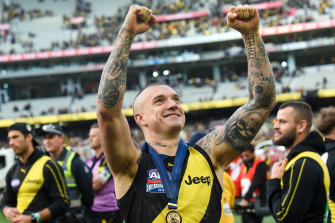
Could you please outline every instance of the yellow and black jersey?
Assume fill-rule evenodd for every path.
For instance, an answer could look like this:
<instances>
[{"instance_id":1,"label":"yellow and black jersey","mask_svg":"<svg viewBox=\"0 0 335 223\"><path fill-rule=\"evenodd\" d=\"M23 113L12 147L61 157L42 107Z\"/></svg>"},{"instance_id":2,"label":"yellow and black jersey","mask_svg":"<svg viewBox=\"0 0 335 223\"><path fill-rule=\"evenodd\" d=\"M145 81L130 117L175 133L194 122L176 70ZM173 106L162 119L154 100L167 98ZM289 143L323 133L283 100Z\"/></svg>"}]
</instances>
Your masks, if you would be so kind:
<instances>
[{"instance_id":1,"label":"yellow and black jersey","mask_svg":"<svg viewBox=\"0 0 335 223\"><path fill-rule=\"evenodd\" d=\"M291 150L287 157L288 160L282 180L278 179L272 179L267 182L267 199L270 210L277 223L278 222L286 223L297 222L305 223L324 222L325 217L329 187L329 175L327 169L320 156L326 150L321 136L316 132L311 132L308 137Z\"/></svg>"},{"instance_id":2,"label":"yellow and black jersey","mask_svg":"<svg viewBox=\"0 0 335 223\"><path fill-rule=\"evenodd\" d=\"M48 208L54 218L63 214L66 212L69 206L69 202L63 172L60 166L49 157L42 154L42 152L35 149L34 151L25 164L24 164L18 160L7 173L6 178L6 186L3 199L1 203L1 210L6 206L15 207L23 214L29 214L40 211L45 208Z\"/></svg>"},{"instance_id":3,"label":"yellow and black jersey","mask_svg":"<svg viewBox=\"0 0 335 223\"><path fill-rule=\"evenodd\" d=\"M216 176L210 159L207 153L198 146L194 146L195 148L189 147L186 155L181 174L181 182L178 199L178 205L177 212L181 215L183 223L194 223L198 222L205 223L212 223L219 222L221 214L221 204L222 188ZM160 176L152 158L146 151L142 151L142 156L136 176L129 190L122 198L118 200L118 205L126 221L130 223L151 222L157 223L166 222L166 216L170 210L168 208L168 202ZM167 169L169 175L171 175L174 161L174 157L167 156L163 161Z\"/></svg>"}]
</instances>

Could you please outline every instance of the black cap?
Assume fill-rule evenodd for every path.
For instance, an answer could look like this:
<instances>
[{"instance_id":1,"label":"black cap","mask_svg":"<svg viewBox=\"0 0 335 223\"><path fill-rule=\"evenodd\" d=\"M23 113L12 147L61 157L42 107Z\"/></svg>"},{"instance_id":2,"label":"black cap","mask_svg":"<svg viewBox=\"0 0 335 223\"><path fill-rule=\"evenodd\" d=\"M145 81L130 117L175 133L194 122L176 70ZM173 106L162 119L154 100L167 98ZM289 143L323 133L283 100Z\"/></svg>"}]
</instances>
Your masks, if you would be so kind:
<instances>
[{"instance_id":1,"label":"black cap","mask_svg":"<svg viewBox=\"0 0 335 223\"><path fill-rule=\"evenodd\" d=\"M57 124L48 124L43 126L42 125L42 130L41 135L49 134L51 135L55 135L55 134L63 136L64 135L64 131L62 127Z\"/></svg>"},{"instance_id":2,"label":"black cap","mask_svg":"<svg viewBox=\"0 0 335 223\"><path fill-rule=\"evenodd\" d=\"M19 122L15 123L8 127L8 132L15 130L19 131L25 135L30 134L32 134L33 138L33 140L32 141L34 146L38 146L39 144L34 138L34 133L33 129L29 124L22 122Z\"/></svg>"}]
</instances>

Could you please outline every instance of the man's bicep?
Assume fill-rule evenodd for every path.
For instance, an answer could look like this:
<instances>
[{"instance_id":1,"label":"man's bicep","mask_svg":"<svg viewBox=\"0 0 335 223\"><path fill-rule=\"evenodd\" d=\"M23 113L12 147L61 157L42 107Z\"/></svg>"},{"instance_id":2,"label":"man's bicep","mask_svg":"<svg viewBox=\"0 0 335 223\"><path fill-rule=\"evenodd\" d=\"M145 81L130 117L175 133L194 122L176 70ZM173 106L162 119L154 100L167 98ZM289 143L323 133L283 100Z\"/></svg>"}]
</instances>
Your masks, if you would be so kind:
<instances>
[{"instance_id":1,"label":"man's bicep","mask_svg":"<svg viewBox=\"0 0 335 223\"><path fill-rule=\"evenodd\" d=\"M226 167L230 162L240 155L240 153L246 149L254 138L258 132L265 120L268 114L263 109L259 108L255 105L251 105L249 100L249 102L238 109L226 122L223 127L214 131L204 138L199 143L206 151L210 151L209 153L212 159L220 166Z\"/></svg>"},{"instance_id":2,"label":"man's bicep","mask_svg":"<svg viewBox=\"0 0 335 223\"><path fill-rule=\"evenodd\" d=\"M233 149L230 144L223 140L225 132L223 127L219 129L215 130L210 133L197 142L196 144L206 151L209 155L212 161L215 170L222 169L223 169L233 160L238 156L241 154L238 151Z\"/></svg>"},{"instance_id":3,"label":"man's bicep","mask_svg":"<svg viewBox=\"0 0 335 223\"><path fill-rule=\"evenodd\" d=\"M120 111L119 115L113 117L107 120L103 120L102 118L98 118L99 126L101 132L102 138L102 144L103 150L109 165L113 174L117 174L127 170L129 170L129 165L136 164L136 160L139 155L139 153L134 144L132 140L131 135L130 129L127 121L124 115Z\"/></svg>"}]
</instances>

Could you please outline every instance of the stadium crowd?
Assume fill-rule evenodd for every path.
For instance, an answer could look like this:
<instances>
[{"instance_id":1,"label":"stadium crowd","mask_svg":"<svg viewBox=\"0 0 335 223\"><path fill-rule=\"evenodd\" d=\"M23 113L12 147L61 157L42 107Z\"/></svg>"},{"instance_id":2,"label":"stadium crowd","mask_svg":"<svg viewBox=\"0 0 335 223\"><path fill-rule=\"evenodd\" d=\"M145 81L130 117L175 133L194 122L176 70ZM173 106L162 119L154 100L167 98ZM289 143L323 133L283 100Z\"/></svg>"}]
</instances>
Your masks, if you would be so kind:
<instances>
[{"instance_id":1,"label":"stadium crowd","mask_svg":"<svg viewBox=\"0 0 335 223\"><path fill-rule=\"evenodd\" d=\"M2 13L1 23L7 23L14 28L16 19L23 24L26 19L43 19L45 16L50 17L61 17L64 24L48 21L50 26L59 27L64 27L67 29L72 29L76 32L71 34L71 38L62 40L50 40L48 47L39 47L39 34L30 32L26 34L17 31L13 28L1 30L0 35L0 41L5 44L14 46L8 52L1 50L0 54L10 54L47 51L88 47L112 45L120 25L122 19L129 5L126 4L118 9L114 15L102 15L94 13L94 2L76 0L73 5L73 10L71 14L56 15L52 10L42 11L38 9L29 10L27 13L21 6L19 2L12 2L8 6L6 2L2 4ZM264 3L261 1L225 1L219 0L210 2L204 1L169 1L149 0L143 1L139 0L132 2L147 6L153 9L156 15L167 15L176 14L176 18L178 17L178 13L185 13L201 11L208 11L208 13L196 18L181 19L177 19L162 21L158 23L147 33L136 38L135 41L144 41L159 40L180 37L199 35L210 35L216 33L229 32L225 19L225 8L232 4L241 4L247 3L251 4ZM334 0L304 1L290 0L273 8L268 8L260 10L261 22L261 27L269 27L301 23L322 20L329 20L333 18L334 8ZM44 4L42 0L39 4Z\"/></svg>"}]
</instances>

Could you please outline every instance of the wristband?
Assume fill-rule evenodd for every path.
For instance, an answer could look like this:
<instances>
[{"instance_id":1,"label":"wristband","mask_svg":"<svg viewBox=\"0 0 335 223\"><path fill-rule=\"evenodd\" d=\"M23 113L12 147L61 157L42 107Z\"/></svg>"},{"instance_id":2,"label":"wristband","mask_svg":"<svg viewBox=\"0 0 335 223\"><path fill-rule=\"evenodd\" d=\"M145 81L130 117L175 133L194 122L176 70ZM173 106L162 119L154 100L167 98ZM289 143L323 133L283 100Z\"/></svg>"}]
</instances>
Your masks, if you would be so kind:
<instances>
[{"instance_id":1,"label":"wristband","mask_svg":"<svg viewBox=\"0 0 335 223\"><path fill-rule=\"evenodd\" d=\"M32 213L31 215L31 219L32 223L37 223L41 222L41 217L39 213L37 211L36 213Z\"/></svg>"}]
</instances>

